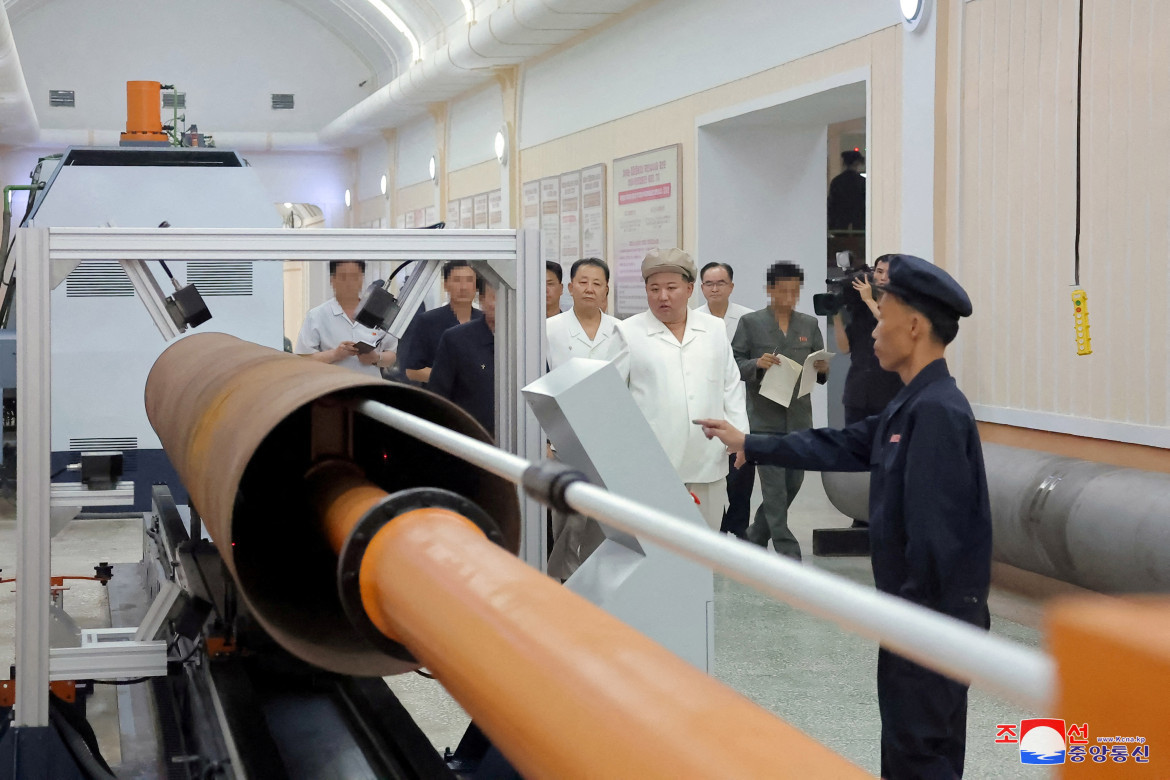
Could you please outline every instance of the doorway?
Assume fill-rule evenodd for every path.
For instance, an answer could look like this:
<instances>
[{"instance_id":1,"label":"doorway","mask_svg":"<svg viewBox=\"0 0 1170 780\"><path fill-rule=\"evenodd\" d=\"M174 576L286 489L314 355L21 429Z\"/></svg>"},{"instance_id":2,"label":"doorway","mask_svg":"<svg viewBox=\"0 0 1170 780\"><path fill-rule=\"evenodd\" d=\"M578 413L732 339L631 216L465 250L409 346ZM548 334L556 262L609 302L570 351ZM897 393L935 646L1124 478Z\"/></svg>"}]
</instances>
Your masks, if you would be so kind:
<instances>
[{"instance_id":1,"label":"doorway","mask_svg":"<svg viewBox=\"0 0 1170 780\"><path fill-rule=\"evenodd\" d=\"M850 79L815 91L778 97L715 116L699 118L697 130L698 198L697 251L700 262L727 262L735 269L734 301L755 310L766 307L765 278L768 266L783 259L801 265L806 277L797 310L814 316L812 295L826 292L826 265L829 252L826 205L830 178L841 171L841 144L866 148L867 84L864 74L856 80ZM843 425L842 391L849 364L847 354L833 358L828 387L817 386L813 392L814 426ZM822 316L819 321L827 349L837 352L833 330ZM864 258L864 236L859 237Z\"/></svg>"}]
</instances>

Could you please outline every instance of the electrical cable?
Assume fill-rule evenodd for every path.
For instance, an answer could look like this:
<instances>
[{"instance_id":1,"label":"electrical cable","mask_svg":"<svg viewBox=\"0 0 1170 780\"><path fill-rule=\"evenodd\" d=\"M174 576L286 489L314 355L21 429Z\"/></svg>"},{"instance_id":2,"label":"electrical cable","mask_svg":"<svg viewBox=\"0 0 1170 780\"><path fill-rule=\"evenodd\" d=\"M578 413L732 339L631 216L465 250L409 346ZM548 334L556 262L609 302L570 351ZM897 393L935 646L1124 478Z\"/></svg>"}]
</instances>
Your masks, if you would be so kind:
<instances>
[{"instance_id":1,"label":"electrical cable","mask_svg":"<svg viewBox=\"0 0 1170 780\"><path fill-rule=\"evenodd\" d=\"M1082 116L1082 77L1083 55L1084 21L1084 0L1079 1L1079 17L1077 77L1076 116L1076 134L1075 191L1076 203L1075 226L1074 255L1074 284L1080 288L1080 267L1082 175L1081 166Z\"/></svg>"},{"instance_id":2,"label":"electrical cable","mask_svg":"<svg viewBox=\"0 0 1170 780\"><path fill-rule=\"evenodd\" d=\"M145 676L123 680L99 680L95 679L83 680L77 681L80 683L96 685L101 685L122 686L139 684L152 678Z\"/></svg>"}]
</instances>

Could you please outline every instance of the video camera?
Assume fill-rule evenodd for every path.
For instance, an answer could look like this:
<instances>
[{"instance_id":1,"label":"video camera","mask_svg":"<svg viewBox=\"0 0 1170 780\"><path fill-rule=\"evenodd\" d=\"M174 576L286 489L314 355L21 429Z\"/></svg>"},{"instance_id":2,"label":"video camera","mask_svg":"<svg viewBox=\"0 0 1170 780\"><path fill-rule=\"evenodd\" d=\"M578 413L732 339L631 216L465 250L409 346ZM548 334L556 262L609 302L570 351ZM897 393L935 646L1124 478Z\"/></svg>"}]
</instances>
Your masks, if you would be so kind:
<instances>
[{"instance_id":1,"label":"video camera","mask_svg":"<svg viewBox=\"0 0 1170 780\"><path fill-rule=\"evenodd\" d=\"M813 295L813 305L815 313L819 316L834 316L845 306L861 303L860 294L854 289L853 284L856 280L872 281L872 269L865 265L855 268L852 264L853 253L848 251L837 252L837 264L844 274L826 279L827 293Z\"/></svg>"}]
</instances>

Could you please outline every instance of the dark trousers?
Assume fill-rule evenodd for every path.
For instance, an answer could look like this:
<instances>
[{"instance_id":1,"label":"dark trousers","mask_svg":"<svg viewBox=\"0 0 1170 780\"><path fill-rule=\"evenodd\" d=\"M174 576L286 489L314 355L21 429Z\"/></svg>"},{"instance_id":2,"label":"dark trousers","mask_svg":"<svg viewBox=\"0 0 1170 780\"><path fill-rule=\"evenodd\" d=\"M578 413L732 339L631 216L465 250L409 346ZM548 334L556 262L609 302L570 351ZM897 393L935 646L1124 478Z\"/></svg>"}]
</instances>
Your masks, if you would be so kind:
<instances>
[{"instance_id":1,"label":"dark trousers","mask_svg":"<svg viewBox=\"0 0 1170 780\"><path fill-rule=\"evenodd\" d=\"M801 553L799 543L788 526L788 510L795 498L803 482L804 471L760 464L757 468L763 499L747 532L747 540L766 548L770 538L776 552L800 561Z\"/></svg>"},{"instance_id":2,"label":"dark trousers","mask_svg":"<svg viewBox=\"0 0 1170 780\"><path fill-rule=\"evenodd\" d=\"M881 777L887 780L951 780L962 777L965 752L968 687L922 667L883 648L879 650L877 677L878 700L881 717Z\"/></svg>"},{"instance_id":3,"label":"dark trousers","mask_svg":"<svg viewBox=\"0 0 1170 780\"><path fill-rule=\"evenodd\" d=\"M748 462L738 469L734 467L736 455L730 455L729 460L729 472L727 478L727 489L728 505L723 515L720 531L730 533L741 539L746 538L750 515L750 506L755 480L755 464Z\"/></svg>"}]
</instances>

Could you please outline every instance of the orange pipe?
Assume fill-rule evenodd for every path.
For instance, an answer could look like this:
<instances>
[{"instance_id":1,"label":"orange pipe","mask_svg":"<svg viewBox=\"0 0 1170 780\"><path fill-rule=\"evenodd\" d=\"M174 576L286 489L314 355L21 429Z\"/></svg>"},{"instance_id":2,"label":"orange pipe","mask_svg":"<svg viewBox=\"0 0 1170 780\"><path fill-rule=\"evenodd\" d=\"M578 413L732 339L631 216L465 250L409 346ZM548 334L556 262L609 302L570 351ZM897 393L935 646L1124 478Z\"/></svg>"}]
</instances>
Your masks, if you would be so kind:
<instances>
[{"instance_id":1,"label":"orange pipe","mask_svg":"<svg viewBox=\"0 0 1170 780\"><path fill-rule=\"evenodd\" d=\"M442 683L526 778L623 777L652 778L848 778L869 776L857 767L490 542L468 519L447 510L425 509L404 513L375 533L360 567L362 601L374 624L408 648Z\"/></svg>"}]
</instances>

